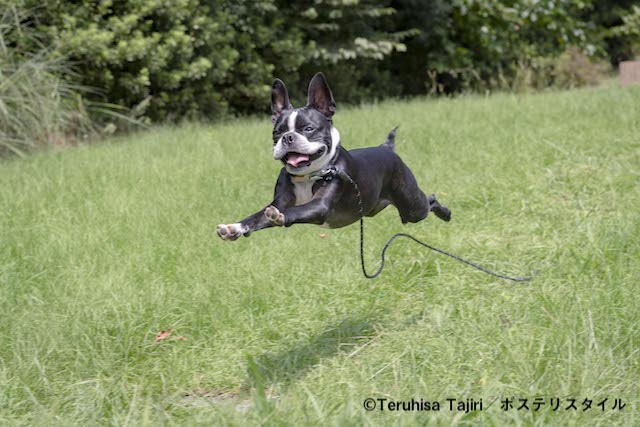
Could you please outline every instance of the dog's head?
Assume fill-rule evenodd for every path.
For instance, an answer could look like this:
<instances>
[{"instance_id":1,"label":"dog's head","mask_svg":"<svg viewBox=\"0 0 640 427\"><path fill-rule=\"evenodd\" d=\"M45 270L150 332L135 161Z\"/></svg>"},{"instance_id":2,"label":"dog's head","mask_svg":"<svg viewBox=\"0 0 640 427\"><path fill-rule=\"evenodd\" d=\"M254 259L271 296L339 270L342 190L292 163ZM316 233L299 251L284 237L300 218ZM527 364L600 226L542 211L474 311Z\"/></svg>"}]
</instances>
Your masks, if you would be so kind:
<instances>
[{"instance_id":1,"label":"dog's head","mask_svg":"<svg viewBox=\"0 0 640 427\"><path fill-rule=\"evenodd\" d=\"M310 81L308 92L308 104L304 107L294 109L290 103L288 94L285 84L279 79L275 80L272 87L272 120L274 124L273 137L274 145L273 150L275 159L283 162L287 171L293 175L307 175L325 168L333 158L340 143L339 133L332 123L332 117L336 110L335 104L332 93L322 73L317 73Z\"/></svg>"}]
</instances>

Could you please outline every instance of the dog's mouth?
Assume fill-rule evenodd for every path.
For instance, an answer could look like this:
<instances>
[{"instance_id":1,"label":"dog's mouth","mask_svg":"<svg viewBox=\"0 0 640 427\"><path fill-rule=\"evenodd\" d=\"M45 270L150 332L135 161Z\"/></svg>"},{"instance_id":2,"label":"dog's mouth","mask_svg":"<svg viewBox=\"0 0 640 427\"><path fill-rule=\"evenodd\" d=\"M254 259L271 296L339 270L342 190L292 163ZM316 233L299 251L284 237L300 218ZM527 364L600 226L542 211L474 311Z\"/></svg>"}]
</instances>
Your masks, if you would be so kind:
<instances>
[{"instance_id":1,"label":"dog's mouth","mask_svg":"<svg viewBox=\"0 0 640 427\"><path fill-rule=\"evenodd\" d=\"M326 148L322 147L314 154L306 154L295 152L289 152L281 159L285 164L290 166L294 168L300 168L310 166L311 162L317 159L324 154Z\"/></svg>"}]
</instances>

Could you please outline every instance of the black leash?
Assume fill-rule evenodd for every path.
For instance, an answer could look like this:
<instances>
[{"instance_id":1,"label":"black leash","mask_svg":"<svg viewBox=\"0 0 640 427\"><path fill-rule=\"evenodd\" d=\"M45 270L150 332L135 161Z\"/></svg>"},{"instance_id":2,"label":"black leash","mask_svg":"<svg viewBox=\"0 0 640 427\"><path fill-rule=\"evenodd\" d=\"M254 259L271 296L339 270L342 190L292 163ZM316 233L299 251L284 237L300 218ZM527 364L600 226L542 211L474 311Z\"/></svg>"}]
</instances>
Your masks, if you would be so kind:
<instances>
[{"instance_id":1,"label":"black leash","mask_svg":"<svg viewBox=\"0 0 640 427\"><path fill-rule=\"evenodd\" d=\"M350 183L355 189L359 205L360 227L360 252L362 271L365 277L369 279L375 278L381 274L385 264L385 254L388 248L395 239L399 237L406 237L423 246L431 250L450 257L458 261L462 262L483 272L498 278L519 282L531 281L532 277L513 277L500 274L487 269L475 263L462 258L458 256L432 246L419 240L411 235L404 233L396 233L386 242L381 253L381 262L377 271L372 274L367 273L364 258L364 218L361 194L357 184L350 176L343 171L339 170L335 170L335 174L345 181Z\"/></svg>"}]
</instances>

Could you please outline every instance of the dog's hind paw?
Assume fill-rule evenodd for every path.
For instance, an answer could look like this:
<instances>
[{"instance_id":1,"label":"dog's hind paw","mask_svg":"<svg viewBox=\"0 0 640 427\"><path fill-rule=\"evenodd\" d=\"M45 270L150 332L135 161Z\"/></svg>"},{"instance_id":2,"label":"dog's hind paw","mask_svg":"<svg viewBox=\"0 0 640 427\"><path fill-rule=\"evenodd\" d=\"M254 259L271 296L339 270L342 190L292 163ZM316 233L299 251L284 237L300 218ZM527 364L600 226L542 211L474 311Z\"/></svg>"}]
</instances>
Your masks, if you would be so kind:
<instances>
[{"instance_id":1,"label":"dog's hind paw","mask_svg":"<svg viewBox=\"0 0 640 427\"><path fill-rule=\"evenodd\" d=\"M268 206L264 212L265 216L270 222L272 224L276 226L283 226L285 221L284 214L281 213L276 207L272 206Z\"/></svg>"},{"instance_id":2,"label":"dog's hind paw","mask_svg":"<svg viewBox=\"0 0 640 427\"><path fill-rule=\"evenodd\" d=\"M233 224L219 224L217 227L217 232L222 240L229 240L233 241L237 239L241 236L247 232L246 227L239 223Z\"/></svg>"},{"instance_id":3,"label":"dog's hind paw","mask_svg":"<svg viewBox=\"0 0 640 427\"><path fill-rule=\"evenodd\" d=\"M433 212L437 217L446 222L449 222L451 219L451 211L445 206L439 206L435 208L434 207Z\"/></svg>"},{"instance_id":4,"label":"dog's hind paw","mask_svg":"<svg viewBox=\"0 0 640 427\"><path fill-rule=\"evenodd\" d=\"M426 198L429 204L429 210L435 214L438 218L446 222L451 221L451 213L450 209L445 206L440 204L437 200L434 194L432 194Z\"/></svg>"}]
</instances>

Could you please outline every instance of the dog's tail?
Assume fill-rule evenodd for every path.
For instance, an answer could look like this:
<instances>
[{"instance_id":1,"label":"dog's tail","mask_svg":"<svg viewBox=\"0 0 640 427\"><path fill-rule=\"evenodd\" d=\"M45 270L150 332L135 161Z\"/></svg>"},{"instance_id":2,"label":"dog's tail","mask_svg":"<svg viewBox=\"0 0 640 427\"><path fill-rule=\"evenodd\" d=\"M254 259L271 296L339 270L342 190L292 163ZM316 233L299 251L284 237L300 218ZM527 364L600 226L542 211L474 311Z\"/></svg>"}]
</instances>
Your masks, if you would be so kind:
<instances>
[{"instance_id":1,"label":"dog's tail","mask_svg":"<svg viewBox=\"0 0 640 427\"><path fill-rule=\"evenodd\" d=\"M390 131L385 142L381 145L388 147L393 151L395 151L395 140L396 132L399 126L400 125L398 125Z\"/></svg>"}]
</instances>

